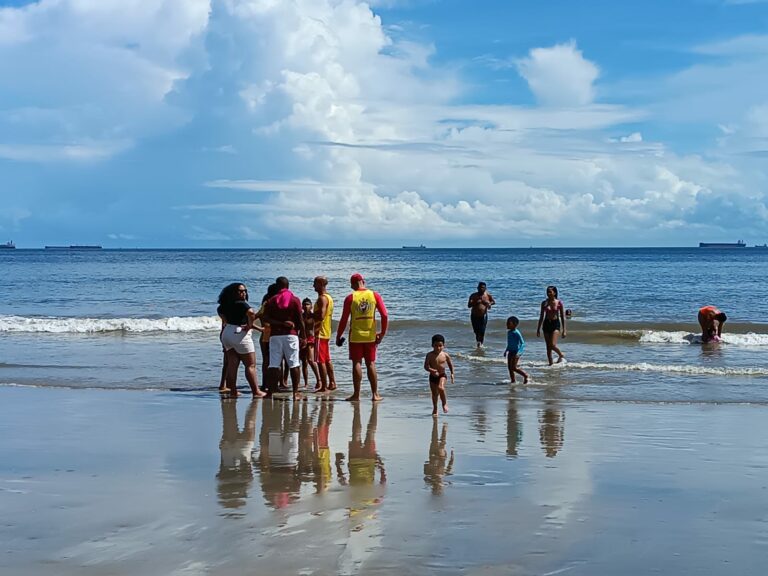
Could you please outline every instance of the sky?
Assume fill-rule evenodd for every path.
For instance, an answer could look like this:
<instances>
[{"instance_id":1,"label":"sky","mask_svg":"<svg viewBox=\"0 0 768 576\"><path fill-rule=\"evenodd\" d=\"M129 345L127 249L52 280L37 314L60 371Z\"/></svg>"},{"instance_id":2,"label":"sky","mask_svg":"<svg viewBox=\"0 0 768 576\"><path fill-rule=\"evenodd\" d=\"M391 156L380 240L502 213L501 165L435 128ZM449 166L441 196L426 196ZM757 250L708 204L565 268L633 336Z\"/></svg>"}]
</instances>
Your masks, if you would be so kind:
<instances>
[{"instance_id":1,"label":"sky","mask_svg":"<svg viewBox=\"0 0 768 576\"><path fill-rule=\"evenodd\" d=\"M411 243L439 247L695 246L700 241L768 243L768 0L645 0L641 2L550 0L214 0L0 0L0 241L13 240L19 248L58 244L99 244L105 247L169 248L396 247Z\"/></svg>"}]
</instances>

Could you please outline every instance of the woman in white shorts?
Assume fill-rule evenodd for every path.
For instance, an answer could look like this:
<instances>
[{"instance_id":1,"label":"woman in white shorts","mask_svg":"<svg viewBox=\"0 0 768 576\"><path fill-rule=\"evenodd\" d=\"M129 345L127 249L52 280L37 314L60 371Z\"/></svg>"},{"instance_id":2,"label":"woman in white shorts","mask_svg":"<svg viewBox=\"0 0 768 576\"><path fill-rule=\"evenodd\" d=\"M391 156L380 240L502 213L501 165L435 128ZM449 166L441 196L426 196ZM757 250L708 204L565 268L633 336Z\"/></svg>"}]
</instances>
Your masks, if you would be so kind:
<instances>
[{"instance_id":1,"label":"woman in white shorts","mask_svg":"<svg viewBox=\"0 0 768 576\"><path fill-rule=\"evenodd\" d=\"M239 396L236 385L237 373L241 361L245 366L245 375L254 397L263 397L265 394L259 390L257 381L255 345L252 338L253 330L261 330L254 325L256 318L256 313L247 301L248 295L247 289L243 283L233 283L225 287L219 295L217 312L222 321L222 328L220 339L226 355L226 385L231 397Z\"/></svg>"}]
</instances>

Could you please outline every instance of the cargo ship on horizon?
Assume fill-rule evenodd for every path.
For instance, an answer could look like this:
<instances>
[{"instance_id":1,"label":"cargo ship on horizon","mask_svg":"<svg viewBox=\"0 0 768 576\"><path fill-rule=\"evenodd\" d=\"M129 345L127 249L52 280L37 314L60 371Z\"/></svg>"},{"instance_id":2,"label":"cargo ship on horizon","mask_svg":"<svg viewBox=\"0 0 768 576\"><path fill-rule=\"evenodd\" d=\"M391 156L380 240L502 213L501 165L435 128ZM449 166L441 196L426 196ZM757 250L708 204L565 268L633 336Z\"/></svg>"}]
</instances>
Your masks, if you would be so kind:
<instances>
[{"instance_id":1,"label":"cargo ship on horizon","mask_svg":"<svg viewBox=\"0 0 768 576\"><path fill-rule=\"evenodd\" d=\"M742 240L737 241L739 242L733 243L722 243L700 242L699 245L700 248L723 248L727 249L734 248L746 248L746 243Z\"/></svg>"},{"instance_id":2,"label":"cargo ship on horizon","mask_svg":"<svg viewBox=\"0 0 768 576\"><path fill-rule=\"evenodd\" d=\"M80 245L58 246L50 246L46 245L44 250L52 250L56 251L69 250L102 250L102 246L98 245Z\"/></svg>"},{"instance_id":3,"label":"cargo ship on horizon","mask_svg":"<svg viewBox=\"0 0 768 576\"><path fill-rule=\"evenodd\" d=\"M5 243L0 245L0 249L16 249L16 247L13 241L9 241Z\"/></svg>"}]
</instances>

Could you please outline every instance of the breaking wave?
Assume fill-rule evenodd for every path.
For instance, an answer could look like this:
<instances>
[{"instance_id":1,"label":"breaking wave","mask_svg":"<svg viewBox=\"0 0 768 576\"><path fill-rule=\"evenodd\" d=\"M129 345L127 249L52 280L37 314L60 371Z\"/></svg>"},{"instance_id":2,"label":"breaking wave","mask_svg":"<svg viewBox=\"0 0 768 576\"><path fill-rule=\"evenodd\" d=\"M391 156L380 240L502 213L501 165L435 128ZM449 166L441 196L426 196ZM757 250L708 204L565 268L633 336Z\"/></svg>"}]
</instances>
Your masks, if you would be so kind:
<instances>
[{"instance_id":1,"label":"breaking wave","mask_svg":"<svg viewBox=\"0 0 768 576\"><path fill-rule=\"evenodd\" d=\"M220 327L220 320L217 316L205 317L175 317L154 319L144 318L84 318L38 317L0 316L0 333L36 333L83 334L121 332L126 333L181 332L218 331Z\"/></svg>"}]
</instances>

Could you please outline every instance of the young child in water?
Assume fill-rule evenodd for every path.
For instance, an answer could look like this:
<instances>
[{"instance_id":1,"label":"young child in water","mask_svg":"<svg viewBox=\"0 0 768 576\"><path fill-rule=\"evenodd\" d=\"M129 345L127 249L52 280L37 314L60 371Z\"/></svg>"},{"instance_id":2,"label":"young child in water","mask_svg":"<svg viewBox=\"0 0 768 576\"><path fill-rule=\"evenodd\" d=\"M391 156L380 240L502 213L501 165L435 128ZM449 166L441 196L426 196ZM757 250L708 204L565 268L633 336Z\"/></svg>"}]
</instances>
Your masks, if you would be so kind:
<instances>
[{"instance_id":1,"label":"young child in water","mask_svg":"<svg viewBox=\"0 0 768 576\"><path fill-rule=\"evenodd\" d=\"M507 327L508 331L507 340L507 346L503 355L507 358L508 367L511 383L516 383L516 373L521 375L524 379L523 384L527 384L530 376L518 366L520 357L525 349L525 342L523 336L517 328L519 324L519 319L514 316L510 316L507 320Z\"/></svg>"},{"instance_id":2,"label":"young child in water","mask_svg":"<svg viewBox=\"0 0 768 576\"><path fill-rule=\"evenodd\" d=\"M315 389L320 389L320 382L318 368L315 359L314 313L313 312L313 303L311 299L305 298L302 302L302 310L306 333L306 338L300 350L300 358L302 366L302 372L305 389L308 385L308 366L311 367L315 377Z\"/></svg>"},{"instance_id":3,"label":"young child in water","mask_svg":"<svg viewBox=\"0 0 768 576\"><path fill-rule=\"evenodd\" d=\"M426 356L424 364L424 369L429 372L429 382L433 407L432 416L438 416L437 401L439 395L442 404L443 412L447 414L448 410L445 388L445 384L447 380L446 365L450 371L450 377L453 385L455 381L454 376L454 369L451 358L445 351L445 338L439 334L435 334L432 338L432 350Z\"/></svg>"}]
</instances>

